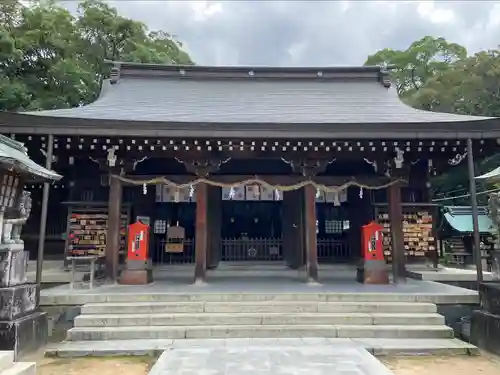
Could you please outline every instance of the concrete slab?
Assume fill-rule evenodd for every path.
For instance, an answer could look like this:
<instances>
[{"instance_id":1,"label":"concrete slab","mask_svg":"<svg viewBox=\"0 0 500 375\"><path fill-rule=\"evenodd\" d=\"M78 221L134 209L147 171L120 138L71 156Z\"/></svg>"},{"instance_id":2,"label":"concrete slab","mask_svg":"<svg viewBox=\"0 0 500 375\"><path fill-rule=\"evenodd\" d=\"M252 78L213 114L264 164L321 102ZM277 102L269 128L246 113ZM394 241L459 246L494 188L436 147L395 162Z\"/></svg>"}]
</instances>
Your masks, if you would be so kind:
<instances>
[{"instance_id":1,"label":"concrete slab","mask_svg":"<svg viewBox=\"0 0 500 375\"><path fill-rule=\"evenodd\" d=\"M65 270L63 261L44 260L43 265L42 279L42 283L52 284L69 283L71 280L71 273L69 269ZM29 282L35 282L36 278L36 261L28 261L27 277ZM82 281L85 274L88 274L88 268L84 269L80 267L75 274L75 281Z\"/></svg>"},{"instance_id":2,"label":"concrete slab","mask_svg":"<svg viewBox=\"0 0 500 375\"><path fill-rule=\"evenodd\" d=\"M273 346L256 346L244 347L232 346L228 347L176 349L165 351L150 371L150 375L247 375L277 375L281 374L298 375L348 375L393 375L393 373L367 351L360 347L339 345L291 346L277 345Z\"/></svg>"},{"instance_id":3,"label":"concrete slab","mask_svg":"<svg viewBox=\"0 0 500 375\"><path fill-rule=\"evenodd\" d=\"M1 375L36 375L36 363L24 362L16 362L10 367L1 372Z\"/></svg>"},{"instance_id":4,"label":"concrete slab","mask_svg":"<svg viewBox=\"0 0 500 375\"><path fill-rule=\"evenodd\" d=\"M477 280L477 275L476 270L467 269L447 268L439 268L437 269L428 269L424 270L414 269L407 271L408 275L419 280L427 281L446 282L473 282ZM493 280L493 273L484 271L483 276L484 281L489 281Z\"/></svg>"},{"instance_id":5,"label":"concrete slab","mask_svg":"<svg viewBox=\"0 0 500 375\"><path fill-rule=\"evenodd\" d=\"M8 368L13 365L14 359L14 351L0 351L0 373L4 370Z\"/></svg>"}]
</instances>

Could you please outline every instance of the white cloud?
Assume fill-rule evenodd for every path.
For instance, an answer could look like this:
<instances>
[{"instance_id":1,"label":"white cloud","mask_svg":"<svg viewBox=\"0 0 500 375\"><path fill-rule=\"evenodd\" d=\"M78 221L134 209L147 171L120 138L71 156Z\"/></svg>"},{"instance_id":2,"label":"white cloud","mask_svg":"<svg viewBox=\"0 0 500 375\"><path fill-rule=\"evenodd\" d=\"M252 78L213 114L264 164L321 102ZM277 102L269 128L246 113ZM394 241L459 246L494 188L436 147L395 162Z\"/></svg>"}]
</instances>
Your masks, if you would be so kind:
<instances>
[{"instance_id":1,"label":"white cloud","mask_svg":"<svg viewBox=\"0 0 500 375\"><path fill-rule=\"evenodd\" d=\"M198 64L235 65L356 65L363 64L367 56L383 48L403 49L416 40L428 35L445 38L453 42L462 44L472 53L480 49L495 48L500 41L500 1L459 1L447 0L399 1L395 0L385 1L267 0L242 0L170 1L122 0L109 2L123 15L143 21L152 29L163 29L176 36L189 47L192 56Z\"/></svg>"},{"instance_id":2,"label":"white cloud","mask_svg":"<svg viewBox=\"0 0 500 375\"><path fill-rule=\"evenodd\" d=\"M418 3L417 10L420 16L429 20L433 23L437 23L438 24L443 23L447 23L452 24L457 21L456 16L453 10L448 8L444 6L437 6L434 1L419 1ZM451 5L454 3L450 2L449 4Z\"/></svg>"}]
</instances>

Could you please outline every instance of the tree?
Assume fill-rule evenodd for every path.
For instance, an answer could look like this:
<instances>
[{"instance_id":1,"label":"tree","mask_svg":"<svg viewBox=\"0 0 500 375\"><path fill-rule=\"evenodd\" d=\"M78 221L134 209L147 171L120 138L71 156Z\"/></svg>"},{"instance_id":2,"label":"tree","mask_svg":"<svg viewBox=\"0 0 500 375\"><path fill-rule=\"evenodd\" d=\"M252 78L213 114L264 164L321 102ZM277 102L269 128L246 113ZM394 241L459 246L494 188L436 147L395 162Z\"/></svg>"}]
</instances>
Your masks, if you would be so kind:
<instances>
[{"instance_id":1,"label":"tree","mask_svg":"<svg viewBox=\"0 0 500 375\"><path fill-rule=\"evenodd\" d=\"M427 84L428 80L438 73L446 71L452 63L466 57L467 52L464 47L454 43L449 43L443 38L434 38L430 36L426 36L410 45L406 50L400 50L384 49L375 53L367 58L365 65L385 65L394 66L392 72L392 78L395 83L398 93L404 100L409 98Z\"/></svg>"},{"instance_id":2,"label":"tree","mask_svg":"<svg viewBox=\"0 0 500 375\"><path fill-rule=\"evenodd\" d=\"M122 17L115 9L100 1L88 0L81 3L76 17L52 0L40 1L29 7L25 7L17 0L3 0L0 5L0 110L13 111L64 108L79 106L95 100L103 79L108 73L109 68L104 60L127 61L148 63L193 64L192 60L182 49L182 45L167 33L162 31L150 32L143 23Z\"/></svg>"},{"instance_id":3,"label":"tree","mask_svg":"<svg viewBox=\"0 0 500 375\"><path fill-rule=\"evenodd\" d=\"M435 38L427 36L410 45L408 49L401 51L386 49L377 52L367 58L366 65L393 65L392 78L402 100L413 107L431 111L483 116L500 117L500 54L498 50L481 51L471 56L467 56L465 48L457 44L449 42L442 38ZM458 186L464 188L455 195L461 195L468 191L467 165L461 165L452 169L447 173L433 179L432 183L434 192L446 195L449 191L456 191ZM484 173L498 166L500 159L500 153L483 160L477 160L476 173ZM481 191L488 187L482 186Z\"/></svg>"},{"instance_id":4,"label":"tree","mask_svg":"<svg viewBox=\"0 0 500 375\"><path fill-rule=\"evenodd\" d=\"M428 80L426 85L412 95L411 101L420 108L434 111L473 115L489 116L493 117L500 116L500 53L496 50L478 52L474 56L467 57L450 64L449 68L435 74Z\"/></svg>"}]
</instances>

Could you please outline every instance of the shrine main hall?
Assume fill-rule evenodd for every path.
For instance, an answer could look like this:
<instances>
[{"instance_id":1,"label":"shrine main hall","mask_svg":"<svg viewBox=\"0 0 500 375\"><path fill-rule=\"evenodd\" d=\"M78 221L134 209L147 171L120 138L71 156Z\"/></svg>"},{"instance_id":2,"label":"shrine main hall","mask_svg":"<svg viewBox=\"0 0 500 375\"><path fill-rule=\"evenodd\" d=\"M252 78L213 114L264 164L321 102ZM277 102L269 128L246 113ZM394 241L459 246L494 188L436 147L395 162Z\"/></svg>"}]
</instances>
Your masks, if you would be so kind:
<instances>
[{"instance_id":1,"label":"shrine main hall","mask_svg":"<svg viewBox=\"0 0 500 375\"><path fill-rule=\"evenodd\" d=\"M41 238L46 254L63 256L96 254L103 259L107 278L115 281L120 277L126 245L127 225L139 220L150 225L149 257L154 264L193 264L195 280L203 281L207 269L216 269L221 262L282 262L283 267L306 270L307 280L318 281L318 263L357 262L362 255L361 227L374 221L384 226L384 256L392 265L394 278L405 279L407 262L437 262L437 206L432 203L431 178L461 164L468 157L482 158L497 151L500 128L498 119L417 110L401 102L385 68L377 66L306 68L179 66L114 62L98 98L92 103L75 108L18 113L0 112L0 132L24 143L32 159L64 176L63 180L45 189L32 184L33 210L23 236L32 256L36 256L37 241ZM48 206L48 216L41 215L43 202Z\"/></svg>"}]
</instances>

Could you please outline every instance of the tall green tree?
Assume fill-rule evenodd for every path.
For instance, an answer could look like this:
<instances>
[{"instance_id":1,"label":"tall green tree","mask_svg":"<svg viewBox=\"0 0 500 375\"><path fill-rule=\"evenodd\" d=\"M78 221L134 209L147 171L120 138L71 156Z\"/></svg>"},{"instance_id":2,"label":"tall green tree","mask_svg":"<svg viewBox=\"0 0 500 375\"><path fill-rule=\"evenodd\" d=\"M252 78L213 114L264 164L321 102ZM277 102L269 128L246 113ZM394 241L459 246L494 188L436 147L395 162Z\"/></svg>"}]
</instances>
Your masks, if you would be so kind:
<instances>
[{"instance_id":1,"label":"tall green tree","mask_svg":"<svg viewBox=\"0 0 500 375\"><path fill-rule=\"evenodd\" d=\"M436 38L429 36L423 38L414 42L405 50L395 50L387 48L379 51L372 55L368 56L365 65L389 65L394 67L391 73L399 95L406 100L410 100L412 96L427 84L428 80L438 73L445 71L449 68L452 63L466 57L468 53L464 47L457 44L448 42L443 38Z\"/></svg>"},{"instance_id":2,"label":"tall green tree","mask_svg":"<svg viewBox=\"0 0 500 375\"><path fill-rule=\"evenodd\" d=\"M398 50L384 49L368 57L365 65L393 65L392 79L396 85L398 93L403 101L416 108L433 111L482 116L500 117L500 52L496 50L482 51L468 57L464 47L441 38L427 36L409 45L407 50ZM462 165L452 169L447 173L438 177L433 180L434 191L446 196L451 191L455 191L459 186L464 189L458 195L467 192L468 183L466 165ZM477 173L484 173L498 166L500 162L500 153L483 160L477 160ZM460 202L467 204L467 200Z\"/></svg>"},{"instance_id":3,"label":"tall green tree","mask_svg":"<svg viewBox=\"0 0 500 375\"><path fill-rule=\"evenodd\" d=\"M0 110L14 111L63 108L79 106L93 101L98 94L102 80L108 72L109 67L105 64L105 60L126 61L149 63L184 64L194 64L187 53L182 49L182 45L169 34L162 31L150 32L143 23L120 16L117 10L100 1L87 0L80 3L77 15L72 14L52 0L41 0L28 7L23 5L17 0L3 0L0 4Z\"/></svg>"}]
</instances>

